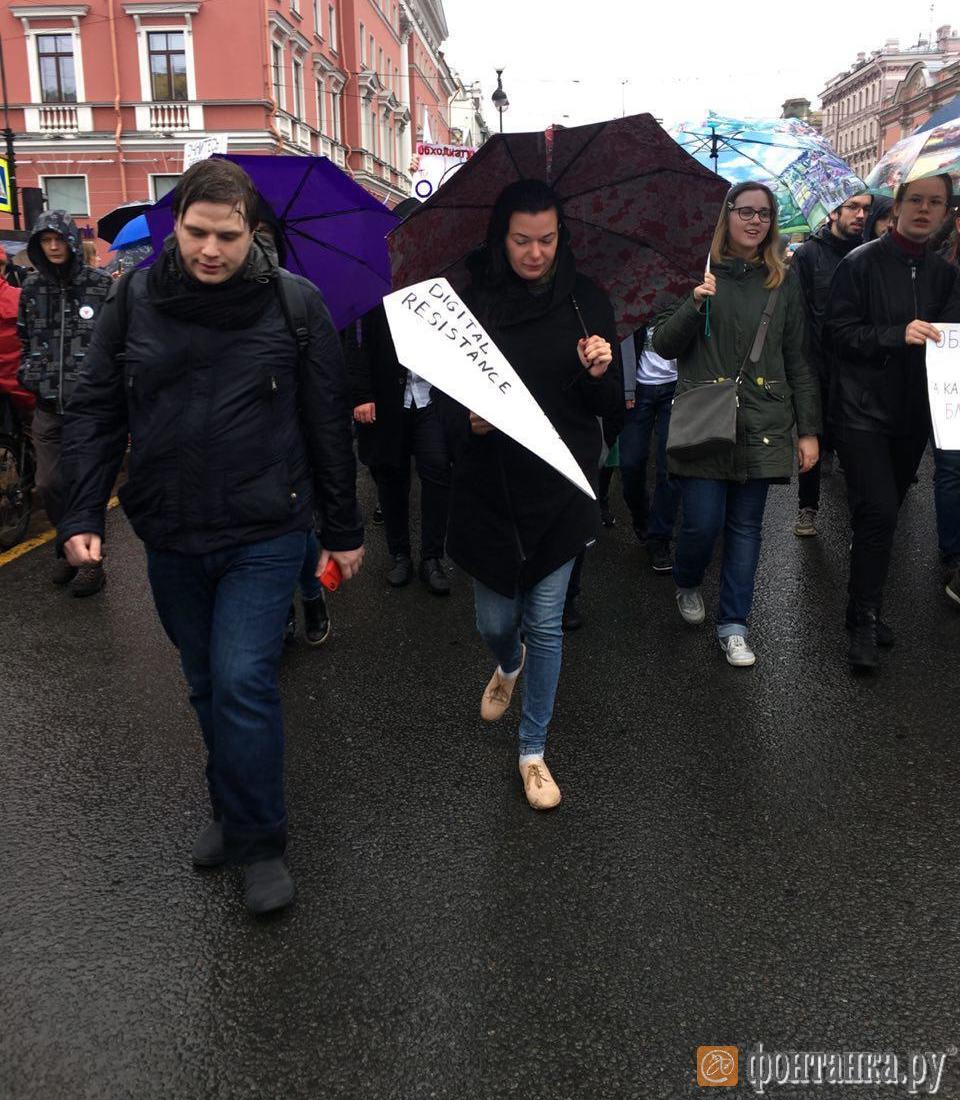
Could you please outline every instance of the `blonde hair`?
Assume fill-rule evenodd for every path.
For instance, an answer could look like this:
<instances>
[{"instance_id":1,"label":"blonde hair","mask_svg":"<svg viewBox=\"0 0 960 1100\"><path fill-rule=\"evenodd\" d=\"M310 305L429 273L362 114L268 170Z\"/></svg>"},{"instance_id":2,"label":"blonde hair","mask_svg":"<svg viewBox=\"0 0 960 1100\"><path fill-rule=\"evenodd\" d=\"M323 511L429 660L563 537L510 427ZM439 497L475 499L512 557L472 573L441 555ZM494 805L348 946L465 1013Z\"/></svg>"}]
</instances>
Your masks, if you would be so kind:
<instances>
[{"instance_id":1,"label":"blonde hair","mask_svg":"<svg viewBox=\"0 0 960 1100\"><path fill-rule=\"evenodd\" d=\"M746 191L761 190L767 195L771 211L770 227L760 251L760 259L767 270L768 276L764 284L767 289L773 289L780 286L785 278L786 270L780 246L780 235L778 225L778 205L774 194L767 185L757 182L744 182L732 188L725 199L717 223L710 248L711 264L729 261L733 255L730 250L729 231L729 221L737 198Z\"/></svg>"},{"instance_id":2,"label":"blonde hair","mask_svg":"<svg viewBox=\"0 0 960 1100\"><path fill-rule=\"evenodd\" d=\"M83 257L84 263L88 266L94 267L98 266L98 255L96 247L93 241L86 239L82 239L82 245Z\"/></svg>"}]
</instances>

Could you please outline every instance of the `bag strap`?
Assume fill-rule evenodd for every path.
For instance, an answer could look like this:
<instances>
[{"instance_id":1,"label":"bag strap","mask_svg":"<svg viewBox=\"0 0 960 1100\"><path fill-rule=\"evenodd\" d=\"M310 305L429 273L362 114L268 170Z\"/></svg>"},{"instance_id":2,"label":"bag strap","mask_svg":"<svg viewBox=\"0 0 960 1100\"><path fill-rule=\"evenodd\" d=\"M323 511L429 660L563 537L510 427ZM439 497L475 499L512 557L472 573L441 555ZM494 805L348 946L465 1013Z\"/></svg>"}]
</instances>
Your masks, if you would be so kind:
<instances>
[{"instance_id":1,"label":"bag strap","mask_svg":"<svg viewBox=\"0 0 960 1100\"><path fill-rule=\"evenodd\" d=\"M308 353L310 338L306 300L301 285L297 279L281 269L276 282L277 293L283 314L288 327L296 342L297 347L298 369L302 369Z\"/></svg>"},{"instance_id":2,"label":"bag strap","mask_svg":"<svg viewBox=\"0 0 960 1100\"><path fill-rule=\"evenodd\" d=\"M770 322L777 303L781 288L777 287L769 292L768 298L751 348L742 366L738 377L739 381L747 367L748 363L755 364L759 362L766 339Z\"/></svg>"}]
</instances>

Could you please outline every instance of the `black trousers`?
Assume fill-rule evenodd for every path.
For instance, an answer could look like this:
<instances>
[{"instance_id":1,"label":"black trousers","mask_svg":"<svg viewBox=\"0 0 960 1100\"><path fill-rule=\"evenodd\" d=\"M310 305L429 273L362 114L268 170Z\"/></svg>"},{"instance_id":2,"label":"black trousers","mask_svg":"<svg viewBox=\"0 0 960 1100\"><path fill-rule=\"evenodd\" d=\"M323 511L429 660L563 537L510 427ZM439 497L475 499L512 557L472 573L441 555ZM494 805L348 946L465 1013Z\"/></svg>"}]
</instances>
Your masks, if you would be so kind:
<instances>
[{"instance_id":1,"label":"black trousers","mask_svg":"<svg viewBox=\"0 0 960 1100\"><path fill-rule=\"evenodd\" d=\"M929 438L929 425L924 424L907 436L897 437L866 431L843 430L843 439L836 439L835 445L845 473L853 537L848 588L851 599L867 608L879 609L890 562L899 509L917 471Z\"/></svg>"},{"instance_id":2,"label":"black trousers","mask_svg":"<svg viewBox=\"0 0 960 1100\"><path fill-rule=\"evenodd\" d=\"M833 441L828 436L826 426L822 435L818 436L820 459L812 469L798 475L798 483L799 497L798 505L800 509L809 508L817 510L819 505L821 486L822 469L821 465L824 455L833 448ZM827 425L828 415L829 383L821 377L820 382L821 405L822 411L822 422Z\"/></svg>"},{"instance_id":3,"label":"black trousers","mask_svg":"<svg viewBox=\"0 0 960 1100\"><path fill-rule=\"evenodd\" d=\"M388 547L390 554L411 556L409 525L409 500L411 476L411 456L415 459L421 484L421 559L443 557L449 505L450 461L442 425L434 404L421 408L412 407L402 412L402 460L400 465L378 465L375 472Z\"/></svg>"}]
</instances>

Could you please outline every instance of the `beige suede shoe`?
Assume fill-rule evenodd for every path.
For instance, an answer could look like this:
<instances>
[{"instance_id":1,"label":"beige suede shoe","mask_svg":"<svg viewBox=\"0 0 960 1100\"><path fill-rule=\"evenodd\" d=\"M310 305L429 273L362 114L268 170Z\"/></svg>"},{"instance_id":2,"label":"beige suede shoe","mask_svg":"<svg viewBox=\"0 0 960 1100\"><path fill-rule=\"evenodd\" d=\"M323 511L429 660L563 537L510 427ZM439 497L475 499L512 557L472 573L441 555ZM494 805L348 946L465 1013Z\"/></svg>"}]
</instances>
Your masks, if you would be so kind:
<instances>
[{"instance_id":1,"label":"beige suede shoe","mask_svg":"<svg viewBox=\"0 0 960 1100\"><path fill-rule=\"evenodd\" d=\"M509 707L513 692L525 662L526 648L521 644L521 662L516 675L510 678L505 678L498 665L484 691L480 708L481 718L488 722L498 721Z\"/></svg>"},{"instance_id":2,"label":"beige suede shoe","mask_svg":"<svg viewBox=\"0 0 960 1100\"><path fill-rule=\"evenodd\" d=\"M533 809L546 810L556 807L561 800L561 793L549 770L543 761L524 764L520 764L520 772L528 802Z\"/></svg>"}]
</instances>

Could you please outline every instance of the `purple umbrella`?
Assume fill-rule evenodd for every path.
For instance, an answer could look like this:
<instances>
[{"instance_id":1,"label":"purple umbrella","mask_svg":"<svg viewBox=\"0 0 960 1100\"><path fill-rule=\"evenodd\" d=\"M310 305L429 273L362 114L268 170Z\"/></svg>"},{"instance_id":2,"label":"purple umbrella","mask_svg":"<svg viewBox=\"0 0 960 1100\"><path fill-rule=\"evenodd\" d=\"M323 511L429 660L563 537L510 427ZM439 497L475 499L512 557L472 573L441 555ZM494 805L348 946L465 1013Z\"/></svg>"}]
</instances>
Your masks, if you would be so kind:
<instances>
[{"instance_id":1,"label":"purple umbrella","mask_svg":"<svg viewBox=\"0 0 960 1100\"><path fill-rule=\"evenodd\" d=\"M391 211L325 157L230 155L224 156L244 169L275 214L286 252L286 268L311 280L322 292L336 327L342 330L377 305L391 289L390 263L385 237L399 221ZM147 215L154 250L158 252L173 227L171 192L158 202Z\"/></svg>"}]
</instances>

